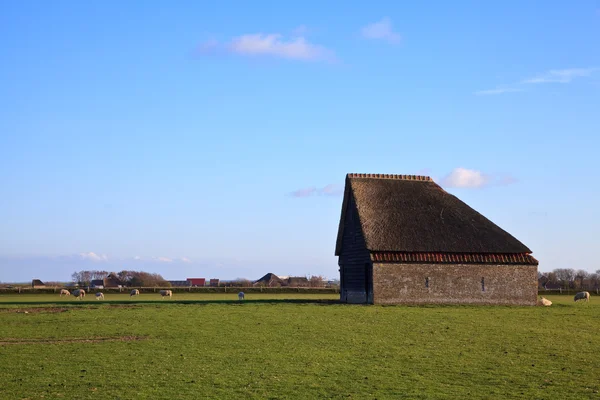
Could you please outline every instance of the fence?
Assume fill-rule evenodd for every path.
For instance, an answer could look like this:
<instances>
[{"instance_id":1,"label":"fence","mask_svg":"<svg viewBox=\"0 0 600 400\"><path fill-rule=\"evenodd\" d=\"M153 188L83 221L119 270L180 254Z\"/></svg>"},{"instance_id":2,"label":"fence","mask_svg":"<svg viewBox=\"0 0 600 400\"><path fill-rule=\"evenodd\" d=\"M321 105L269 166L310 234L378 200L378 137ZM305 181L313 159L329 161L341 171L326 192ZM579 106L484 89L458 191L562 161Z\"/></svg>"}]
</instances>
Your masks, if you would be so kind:
<instances>
[{"instance_id":1,"label":"fence","mask_svg":"<svg viewBox=\"0 0 600 400\"><path fill-rule=\"evenodd\" d=\"M273 294L284 293L325 294L336 294L340 292L338 287L323 288L311 287L133 287L111 288L96 289L89 287L82 287L87 292L120 293L129 293L132 289L137 289L142 293L157 293L161 290L170 290L174 293L238 293L243 291L245 293L269 293ZM59 294L61 289L74 290L73 288L57 287L36 288L26 287L18 287L14 288L0 288L0 294Z\"/></svg>"},{"instance_id":2,"label":"fence","mask_svg":"<svg viewBox=\"0 0 600 400\"><path fill-rule=\"evenodd\" d=\"M593 294L600 295L600 290L599 288L591 289L566 289L558 288L556 289L539 289L538 291L538 295L550 294L557 295L555 294L570 295L574 295L579 292L586 291L587 291L591 294Z\"/></svg>"}]
</instances>

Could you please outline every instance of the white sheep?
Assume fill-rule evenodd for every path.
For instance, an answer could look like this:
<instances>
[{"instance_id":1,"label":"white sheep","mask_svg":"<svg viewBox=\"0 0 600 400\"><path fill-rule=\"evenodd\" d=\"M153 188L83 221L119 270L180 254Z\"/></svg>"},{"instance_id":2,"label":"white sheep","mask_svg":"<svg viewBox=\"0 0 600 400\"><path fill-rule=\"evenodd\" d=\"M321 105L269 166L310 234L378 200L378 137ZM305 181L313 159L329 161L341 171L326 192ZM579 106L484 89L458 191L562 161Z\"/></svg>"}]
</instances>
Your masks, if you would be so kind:
<instances>
[{"instance_id":1,"label":"white sheep","mask_svg":"<svg viewBox=\"0 0 600 400\"><path fill-rule=\"evenodd\" d=\"M541 297L541 304L544 306L551 306L552 304L553 303L549 300L543 297Z\"/></svg>"},{"instance_id":2,"label":"white sheep","mask_svg":"<svg viewBox=\"0 0 600 400\"><path fill-rule=\"evenodd\" d=\"M584 292L580 292L575 295L574 297L574 301L576 302L579 300L584 300L587 302L589 302L590 295L589 292L585 291Z\"/></svg>"},{"instance_id":3,"label":"white sheep","mask_svg":"<svg viewBox=\"0 0 600 400\"><path fill-rule=\"evenodd\" d=\"M96 298L96 300L104 300L104 294L100 292L99 292L95 294Z\"/></svg>"},{"instance_id":4,"label":"white sheep","mask_svg":"<svg viewBox=\"0 0 600 400\"><path fill-rule=\"evenodd\" d=\"M239 292L238 294L238 298L239 300L243 300L245 299L245 295L244 292Z\"/></svg>"},{"instance_id":5,"label":"white sheep","mask_svg":"<svg viewBox=\"0 0 600 400\"><path fill-rule=\"evenodd\" d=\"M130 297L134 296L138 296L140 293L138 289L133 289L132 291L131 289L130 296Z\"/></svg>"},{"instance_id":6,"label":"white sheep","mask_svg":"<svg viewBox=\"0 0 600 400\"><path fill-rule=\"evenodd\" d=\"M70 296L71 293L67 290L65 289L61 289L59 297L66 296Z\"/></svg>"},{"instance_id":7,"label":"white sheep","mask_svg":"<svg viewBox=\"0 0 600 400\"><path fill-rule=\"evenodd\" d=\"M82 289L78 289L74 291L73 292L73 296L75 296L78 300L82 300L85 296L86 294L84 290Z\"/></svg>"},{"instance_id":8,"label":"white sheep","mask_svg":"<svg viewBox=\"0 0 600 400\"><path fill-rule=\"evenodd\" d=\"M162 298L167 297L172 298L172 291L170 290L160 290L160 296L161 294Z\"/></svg>"}]
</instances>

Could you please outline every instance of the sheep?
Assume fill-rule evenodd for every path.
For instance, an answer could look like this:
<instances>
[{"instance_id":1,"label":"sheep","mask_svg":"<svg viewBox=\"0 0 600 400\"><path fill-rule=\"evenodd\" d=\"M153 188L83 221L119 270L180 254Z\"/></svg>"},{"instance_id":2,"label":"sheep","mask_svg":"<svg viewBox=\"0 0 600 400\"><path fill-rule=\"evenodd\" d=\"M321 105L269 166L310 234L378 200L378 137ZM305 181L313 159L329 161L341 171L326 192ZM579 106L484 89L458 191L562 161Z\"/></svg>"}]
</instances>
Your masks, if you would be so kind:
<instances>
[{"instance_id":1,"label":"sheep","mask_svg":"<svg viewBox=\"0 0 600 400\"><path fill-rule=\"evenodd\" d=\"M238 294L238 298L239 300L243 300L245 299L245 295L244 292L239 292Z\"/></svg>"},{"instance_id":2,"label":"sheep","mask_svg":"<svg viewBox=\"0 0 600 400\"><path fill-rule=\"evenodd\" d=\"M130 299L133 296L138 296L140 293L138 289L135 289L131 290L130 295Z\"/></svg>"},{"instance_id":3,"label":"sheep","mask_svg":"<svg viewBox=\"0 0 600 400\"><path fill-rule=\"evenodd\" d=\"M540 299L542 305L545 306L551 306L552 304L553 303L549 300L543 297L541 297L541 301Z\"/></svg>"},{"instance_id":4,"label":"sheep","mask_svg":"<svg viewBox=\"0 0 600 400\"><path fill-rule=\"evenodd\" d=\"M162 297L163 298L168 296L170 299L172 296L172 291L170 290L160 290L160 294Z\"/></svg>"},{"instance_id":5,"label":"sheep","mask_svg":"<svg viewBox=\"0 0 600 400\"><path fill-rule=\"evenodd\" d=\"M574 301L576 302L579 300L584 300L587 302L589 302L590 295L589 292L585 291L583 292L578 292L574 297Z\"/></svg>"},{"instance_id":6,"label":"sheep","mask_svg":"<svg viewBox=\"0 0 600 400\"><path fill-rule=\"evenodd\" d=\"M96 298L96 300L104 300L104 294L100 292L99 292L95 294Z\"/></svg>"},{"instance_id":7,"label":"sheep","mask_svg":"<svg viewBox=\"0 0 600 400\"><path fill-rule=\"evenodd\" d=\"M70 296L70 292L69 291L65 289L61 289L59 297L62 297L63 295L68 296Z\"/></svg>"},{"instance_id":8,"label":"sheep","mask_svg":"<svg viewBox=\"0 0 600 400\"><path fill-rule=\"evenodd\" d=\"M84 290L82 289L78 289L74 291L73 292L73 296L75 296L78 300L82 300L85 296L86 294Z\"/></svg>"}]
</instances>

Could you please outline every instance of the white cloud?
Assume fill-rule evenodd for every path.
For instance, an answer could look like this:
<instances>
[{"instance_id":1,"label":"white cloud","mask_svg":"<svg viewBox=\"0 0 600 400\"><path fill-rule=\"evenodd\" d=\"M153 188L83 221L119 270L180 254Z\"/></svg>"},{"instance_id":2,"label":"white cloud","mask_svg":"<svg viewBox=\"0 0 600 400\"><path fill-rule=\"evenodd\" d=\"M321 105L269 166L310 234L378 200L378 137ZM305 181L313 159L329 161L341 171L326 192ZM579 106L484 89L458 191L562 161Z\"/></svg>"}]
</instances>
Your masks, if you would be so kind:
<instances>
[{"instance_id":1,"label":"white cloud","mask_svg":"<svg viewBox=\"0 0 600 400\"><path fill-rule=\"evenodd\" d=\"M486 186L490 181L490 177L479 171L458 167L460 168L456 168L440 181L441 186L452 188L480 188Z\"/></svg>"},{"instance_id":2,"label":"white cloud","mask_svg":"<svg viewBox=\"0 0 600 400\"><path fill-rule=\"evenodd\" d=\"M556 83L569 83L576 78L588 77L592 75L599 68L570 68L572 69L552 70L533 78L522 81L522 83L527 84Z\"/></svg>"},{"instance_id":3,"label":"white cloud","mask_svg":"<svg viewBox=\"0 0 600 400\"><path fill-rule=\"evenodd\" d=\"M371 39L378 39L387 41L394 44L399 43L401 39L401 37L398 33L394 32L390 18L384 17L383 19L377 22L370 24L366 26L361 29L361 33L364 38Z\"/></svg>"},{"instance_id":4,"label":"white cloud","mask_svg":"<svg viewBox=\"0 0 600 400\"><path fill-rule=\"evenodd\" d=\"M132 258L135 260L139 260L143 259L139 256L136 256Z\"/></svg>"},{"instance_id":5,"label":"white cloud","mask_svg":"<svg viewBox=\"0 0 600 400\"><path fill-rule=\"evenodd\" d=\"M170 258L166 257L152 257L155 259L160 262L163 262L170 263L174 261Z\"/></svg>"},{"instance_id":6,"label":"white cloud","mask_svg":"<svg viewBox=\"0 0 600 400\"><path fill-rule=\"evenodd\" d=\"M82 259L97 262L103 261L107 261L108 257L105 254L99 255L93 252L89 252L87 253L81 253L79 254Z\"/></svg>"},{"instance_id":7,"label":"white cloud","mask_svg":"<svg viewBox=\"0 0 600 400\"><path fill-rule=\"evenodd\" d=\"M290 196L300 198L309 197L314 195L337 196L342 195L344 190L343 186L336 184L328 184L322 188L310 187L299 189L290 193Z\"/></svg>"},{"instance_id":8,"label":"white cloud","mask_svg":"<svg viewBox=\"0 0 600 400\"><path fill-rule=\"evenodd\" d=\"M494 89L475 91L474 95L495 95L512 92L519 92L524 91L523 87L527 85L537 84L558 83L569 83L578 78L586 78L591 76L600 69L600 68L576 68L551 70L532 78L526 79L512 85L507 85L499 86Z\"/></svg>"},{"instance_id":9,"label":"white cloud","mask_svg":"<svg viewBox=\"0 0 600 400\"><path fill-rule=\"evenodd\" d=\"M506 87L504 88L500 88L485 90L477 91L473 93L476 95L495 95L514 92L519 92L523 91L523 89L517 88Z\"/></svg>"},{"instance_id":10,"label":"white cloud","mask_svg":"<svg viewBox=\"0 0 600 400\"><path fill-rule=\"evenodd\" d=\"M334 53L323 46L311 43L303 35L307 27L301 26L295 30L292 38L287 38L278 33L265 34L261 33L247 34L235 37L224 44L212 39L200 44L198 51L201 53L217 53L221 51L244 56L267 56L292 60L303 61L334 61L335 57Z\"/></svg>"},{"instance_id":11,"label":"white cloud","mask_svg":"<svg viewBox=\"0 0 600 400\"><path fill-rule=\"evenodd\" d=\"M268 55L282 58L306 61L311 61L327 59L331 58L331 53L322 46L311 44L302 36L286 40L279 34L260 34L253 34L243 35L233 39L228 46L232 52L244 55Z\"/></svg>"},{"instance_id":12,"label":"white cloud","mask_svg":"<svg viewBox=\"0 0 600 400\"><path fill-rule=\"evenodd\" d=\"M304 188L296 190L290 193L291 196L300 198L304 197L308 197L316 193L317 189L314 187L310 187L308 188Z\"/></svg>"},{"instance_id":13,"label":"white cloud","mask_svg":"<svg viewBox=\"0 0 600 400\"><path fill-rule=\"evenodd\" d=\"M190 263L192 262L189 258L185 257L181 257L180 260L181 261L185 263Z\"/></svg>"},{"instance_id":14,"label":"white cloud","mask_svg":"<svg viewBox=\"0 0 600 400\"><path fill-rule=\"evenodd\" d=\"M344 188L343 186L336 184L329 184L319 190L320 194L331 196L335 196L343 194Z\"/></svg>"}]
</instances>

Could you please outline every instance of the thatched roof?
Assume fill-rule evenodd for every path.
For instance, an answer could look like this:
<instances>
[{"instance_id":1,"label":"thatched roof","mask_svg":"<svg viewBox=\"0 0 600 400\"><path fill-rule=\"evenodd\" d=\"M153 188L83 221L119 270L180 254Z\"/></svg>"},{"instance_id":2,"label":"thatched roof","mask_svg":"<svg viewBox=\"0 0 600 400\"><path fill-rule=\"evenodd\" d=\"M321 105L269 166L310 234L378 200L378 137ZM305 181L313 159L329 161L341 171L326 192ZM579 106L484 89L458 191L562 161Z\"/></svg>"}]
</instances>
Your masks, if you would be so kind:
<instances>
[{"instance_id":1,"label":"thatched roof","mask_svg":"<svg viewBox=\"0 0 600 400\"><path fill-rule=\"evenodd\" d=\"M262 284L268 286L284 286L285 282L280 278L276 275L272 273L268 273L253 283L256 285L258 285Z\"/></svg>"},{"instance_id":2,"label":"thatched roof","mask_svg":"<svg viewBox=\"0 0 600 400\"><path fill-rule=\"evenodd\" d=\"M515 238L453 195L448 193L428 177L407 175L353 174L347 174L342 211L336 247L336 255L340 255L345 216L351 197L355 201L358 212L359 220L365 239L367 249L372 252L449 253L478 254L528 254L532 251Z\"/></svg>"},{"instance_id":3,"label":"thatched roof","mask_svg":"<svg viewBox=\"0 0 600 400\"><path fill-rule=\"evenodd\" d=\"M103 280L103 286L106 287L117 287L120 285L124 285L124 281L123 283L116 275L110 274L105 278Z\"/></svg>"},{"instance_id":4,"label":"thatched roof","mask_svg":"<svg viewBox=\"0 0 600 400\"><path fill-rule=\"evenodd\" d=\"M307 277L289 277L287 280L287 285L289 286L296 287L300 287L309 286L309 281Z\"/></svg>"}]
</instances>

